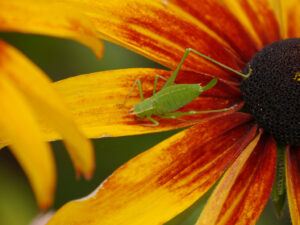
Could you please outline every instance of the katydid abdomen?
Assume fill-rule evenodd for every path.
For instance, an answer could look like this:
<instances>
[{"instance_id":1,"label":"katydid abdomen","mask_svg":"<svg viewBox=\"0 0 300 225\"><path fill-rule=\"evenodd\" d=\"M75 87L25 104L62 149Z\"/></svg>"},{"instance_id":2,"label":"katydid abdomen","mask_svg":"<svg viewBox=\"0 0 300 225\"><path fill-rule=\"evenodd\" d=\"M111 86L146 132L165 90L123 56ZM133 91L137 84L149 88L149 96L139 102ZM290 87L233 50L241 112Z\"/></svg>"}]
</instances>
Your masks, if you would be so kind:
<instances>
[{"instance_id":1,"label":"katydid abdomen","mask_svg":"<svg viewBox=\"0 0 300 225\"><path fill-rule=\"evenodd\" d=\"M196 98L203 92L203 88L198 84L176 84L178 85L168 87L163 89L156 93L151 97L134 106L133 113L138 115L139 117L143 118L144 116L153 114L156 115L162 115L170 112L175 111L186 105L192 101Z\"/></svg>"},{"instance_id":2,"label":"katydid abdomen","mask_svg":"<svg viewBox=\"0 0 300 225\"><path fill-rule=\"evenodd\" d=\"M186 105L192 101L199 96L202 92L202 87L198 84L176 84L178 85L171 86L163 89L158 92L151 97L153 106L153 114L158 115L163 115L163 114L175 111Z\"/></svg>"}]
</instances>

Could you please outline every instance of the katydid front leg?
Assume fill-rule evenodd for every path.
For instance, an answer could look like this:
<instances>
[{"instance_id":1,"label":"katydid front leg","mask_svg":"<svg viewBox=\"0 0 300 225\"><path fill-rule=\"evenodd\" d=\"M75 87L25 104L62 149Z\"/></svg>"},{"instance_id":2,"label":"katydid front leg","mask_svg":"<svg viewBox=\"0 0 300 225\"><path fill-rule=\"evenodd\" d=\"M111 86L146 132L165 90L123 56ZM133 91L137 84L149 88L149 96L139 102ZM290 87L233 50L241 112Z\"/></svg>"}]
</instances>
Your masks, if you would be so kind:
<instances>
[{"instance_id":1,"label":"katydid front leg","mask_svg":"<svg viewBox=\"0 0 300 225\"><path fill-rule=\"evenodd\" d=\"M137 83L138 85L140 96L141 101L144 101L143 91L142 89L142 85L140 79L139 79L135 80L135 81L130 90L123 103L124 104L119 104L119 106L125 106L125 105L133 91Z\"/></svg>"},{"instance_id":2,"label":"katydid front leg","mask_svg":"<svg viewBox=\"0 0 300 225\"><path fill-rule=\"evenodd\" d=\"M132 93L136 85L137 83L138 85L140 96L141 102L145 101L144 100L142 85L140 79L137 79L134 83L128 95L127 95L123 105L124 106L129 97ZM144 124L142 125L149 126L158 126L159 124L159 122L151 117L151 115L147 115L146 118L152 122L154 124ZM163 79L167 79L159 75L156 75L155 77L154 90L155 92L156 86L156 85L158 77L162 78Z\"/></svg>"},{"instance_id":3,"label":"katydid front leg","mask_svg":"<svg viewBox=\"0 0 300 225\"><path fill-rule=\"evenodd\" d=\"M125 106L125 105L133 91L136 85L138 84L138 85L140 96L141 101L144 101L143 91L142 88L142 84L140 79L137 79L132 86L128 94L125 99L123 104L118 104L121 106ZM164 80L168 80L166 78L160 75L156 74L155 77L154 85L153 89L153 93L154 95L156 93L156 89L158 78L160 78Z\"/></svg>"}]
</instances>

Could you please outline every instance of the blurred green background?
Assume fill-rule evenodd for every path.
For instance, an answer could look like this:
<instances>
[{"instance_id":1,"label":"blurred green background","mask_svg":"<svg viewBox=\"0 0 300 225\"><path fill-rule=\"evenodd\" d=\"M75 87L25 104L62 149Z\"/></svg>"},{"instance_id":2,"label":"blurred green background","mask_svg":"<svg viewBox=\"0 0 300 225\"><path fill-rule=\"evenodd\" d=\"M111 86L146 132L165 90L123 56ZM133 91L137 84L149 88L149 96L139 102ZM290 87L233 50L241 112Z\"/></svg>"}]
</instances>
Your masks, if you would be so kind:
<instances>
[{"instance_id":1,"label":"blurred green background","mask_svg":"<svg viewBox=\"0 0 300 225\"><path fill-rule=\"evenodd\" d=\"M72 41L35 35L28 35L9 33L1 33L0 37L15 46L20 50L41 68L55 81L72 76L82 74L106 70L137 67L163 68L163 67L143 57L116 45L105 42L105 52L102 60L97 60L89 48ZM156 134L114 138L105 138L94 140L96 155L97 165L94 177L91 181L81 180L76 180L73 168L70 160L61 142L56 142L52 143L56 158L58 177L58 183L55 202L53 209L58 208L68 201L85 196L91 192L108 176L117 168L131 158L156 144L175 133L175 131ZM0 151L0 225L27 225L38 213L33 195L28 182L22 170L8 149L6 148ZM191 208L184 212L168 223L168 225L190 225L194 223L199 215L204 204L207 199L208 194L194 204ZM291 224L287 207L282 218L276 218L273 207L269 202L260 219L257 225L286 225Z\"/></svg>"}]
</instances>

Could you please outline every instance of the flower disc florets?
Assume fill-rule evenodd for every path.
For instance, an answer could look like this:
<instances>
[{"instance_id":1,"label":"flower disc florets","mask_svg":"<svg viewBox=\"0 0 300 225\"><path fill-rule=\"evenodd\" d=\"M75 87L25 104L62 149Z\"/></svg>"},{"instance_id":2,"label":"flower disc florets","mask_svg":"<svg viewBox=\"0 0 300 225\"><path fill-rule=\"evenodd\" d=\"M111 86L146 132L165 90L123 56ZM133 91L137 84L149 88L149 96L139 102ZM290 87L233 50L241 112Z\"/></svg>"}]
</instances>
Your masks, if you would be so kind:
<instances>
[{"instance_id":1,"label":"flower disc florets","mask_svg":"<svg viewBox=\"0 0 300 225\"><path fill-rule=\"evenodd\" d=\"M246 104L246 108L253 116L256 120L259 126L269 133L279 142L291 145L300 146L300 39L288 39L275 42L267 46L257 53L251 60L243 72L248 74L249 66L252 70L250 77L243 80L240 88L243 93Z\"/></svg>"}]
</instances>

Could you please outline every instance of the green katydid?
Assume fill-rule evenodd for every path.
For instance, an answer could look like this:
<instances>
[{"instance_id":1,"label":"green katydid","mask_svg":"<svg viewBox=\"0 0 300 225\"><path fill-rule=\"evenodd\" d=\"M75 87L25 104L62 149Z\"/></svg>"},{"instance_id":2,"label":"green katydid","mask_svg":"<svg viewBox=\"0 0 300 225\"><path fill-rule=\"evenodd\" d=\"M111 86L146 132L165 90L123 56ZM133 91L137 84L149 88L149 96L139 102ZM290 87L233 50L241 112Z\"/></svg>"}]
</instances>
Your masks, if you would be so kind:
<instances>
[{"instance_id":1,"label":"green katydid","mask_svg":"<svg viewBox=\"0 0 300 225\"><path fill-rule=\"evenodd\" d=\"M202 93L215 86L217 82L217 78L213 78L207 85L202 87L201 84L176 84L174 83L180 69L185 59L190 52L192 52L220 66L240 75L244 77L249 77L251 71L251 67L248 74L244 74L229 67L191 48L187 48L179 64L170 77L167 79L159 75L155 76L153 91L153 95L146 99L144 99L141 81L138 79L135 81L130 91L122 105L124 105L129 97L137 83L138 85L141 101L141 102L137 104L130 110L132 115L136 115L140 119L146 118L154 124L146 124L154 126L160 125L158 121L152 118L152 114L162 118L177 118L181 116L198 114L201 113L205 113L220 112L229 110L235 107L235 106L223 109L204 111L197 111L177 112L173 112L179 109L186 105L198 97ZM158 79L159 78L166 80L166 81L163 87L160 91L156 92L156 87Z\"/></svg>"}]
</instances>

